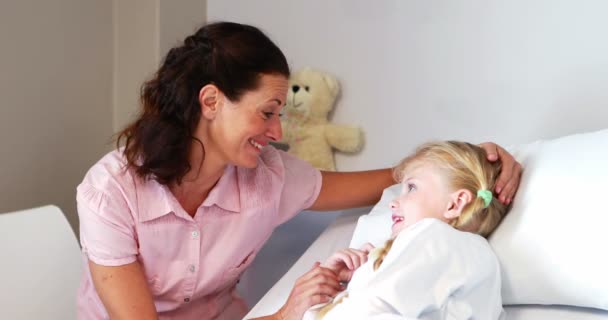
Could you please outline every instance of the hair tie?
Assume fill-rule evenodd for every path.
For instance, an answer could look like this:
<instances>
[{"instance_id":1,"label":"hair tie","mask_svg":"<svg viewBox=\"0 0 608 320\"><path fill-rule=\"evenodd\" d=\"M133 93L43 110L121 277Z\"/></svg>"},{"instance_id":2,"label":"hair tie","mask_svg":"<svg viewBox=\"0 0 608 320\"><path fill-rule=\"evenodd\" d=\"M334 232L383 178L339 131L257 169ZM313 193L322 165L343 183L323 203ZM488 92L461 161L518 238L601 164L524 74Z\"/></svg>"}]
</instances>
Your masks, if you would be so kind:
<instances>
[{"instance_id":1,"label":"hair tie","mask_svg":"<svg viewBox=\"0 0 608 320\"><path fill-rule=\"evenodd\" d=\"M477 193L477 197L479 197L483 199L484 201L484 208L487 208L490 204L493 198L493 195L491 191L485 189L483 190L478 190Z\"/></svg>"}]
</instances>

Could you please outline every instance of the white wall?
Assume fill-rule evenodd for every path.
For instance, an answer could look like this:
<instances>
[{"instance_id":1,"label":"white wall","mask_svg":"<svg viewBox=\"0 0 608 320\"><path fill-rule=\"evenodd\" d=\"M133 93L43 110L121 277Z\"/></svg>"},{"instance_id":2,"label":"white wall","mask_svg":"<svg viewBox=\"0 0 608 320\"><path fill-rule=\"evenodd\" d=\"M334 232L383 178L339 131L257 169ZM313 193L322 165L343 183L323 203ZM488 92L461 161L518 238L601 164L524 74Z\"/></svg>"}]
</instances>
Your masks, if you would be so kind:
<instances>
[{"instance_id":1,"label":"white wall","mask_svg":"<svg viewBox=\"0 0 608 320\"><path fill-rule=\"evenodd\" d=\"M491 140L506 146L543 138L608 127L608 44L606 40L608 2L601 0L515 0L509 1L487 0L381 0L319 0L297 1L267 0L208 0L208 21L227 20L256 25L265 31L282 48L294 70L304 66L313 66L334 74L342 84L342 96L332 117L335 123L358 124L366 131L366 146L359 155L337 155L338 169L343 171L374 168L394 165L418 144L430 139L458 139L476 142ZM258 257L241 281L245 298L252 304L272 285L331 219L305 214L280 227Z\"/></svg>"},{"instance_id":2,"label":"white wall","mask_svg":"<svg viewBox=\"0 0 608 320\"><path fill-rule=\"evenodd\" d=\"M363 169L392 165L419 143L429 139L462 139L474 142L492 140L508 145L545 137L553 137L573 132L608 127L608 43L606 39L608 2L600 0L516 0L512 1L484 0L420 0L416 1L396 0L371 1L359 0L260 1L210 0L208 4L208 20L225 19L254 24L265 30L283 49L294 69L304 66L314 66L334 74L340 79L343 90L333 118L334 122L360 124L366 131L366 147L358 156L337 156L338 168L342 170Z\"/></svg>"},{"instance_id":3,"label":"white wall","mask_svg":"<svg viewBox=\"0 0 608 320\"><path fill-rule=\"evenodd\" d=\"M0 132L1 159L0 164L0 212L12 211L51 203L60 206L73 226L77 226L75 206L75 187L81 180L89 166L109 148L108 142L112 131L111 111L112 75L112 3L105 0L88 1L70 0L45 1L21 0L0 2L0 41L2 45L0 52Z\"/></svg>"}]
</instances>

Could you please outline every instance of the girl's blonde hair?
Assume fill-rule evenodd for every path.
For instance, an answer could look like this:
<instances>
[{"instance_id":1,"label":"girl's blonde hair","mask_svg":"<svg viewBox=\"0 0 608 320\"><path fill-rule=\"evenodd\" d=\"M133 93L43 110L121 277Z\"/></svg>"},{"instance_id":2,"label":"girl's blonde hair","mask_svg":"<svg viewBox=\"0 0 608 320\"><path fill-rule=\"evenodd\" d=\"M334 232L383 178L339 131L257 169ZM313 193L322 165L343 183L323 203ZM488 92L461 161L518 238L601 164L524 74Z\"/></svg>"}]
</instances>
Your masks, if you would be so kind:
<instances>
[{"instance_id":1,"label":"girl's blonde hair","mask_svg":"<svg viewBox=\"0 0 608 320\"><path fill-rule=\"evenodd\" d=\"M471 192L474 198L470 203L465 206L460 216L451 221L451 225L457 229L475 233L485 237L489 236L501 221L507 210L506 206L493 196L487 208L483 198L477 196L478 191L487 190L493 193L501 165L499 161L493 162L488 162L486 152L480 147L469 143L456 141L430 142L419 147L414 154L402 160L393 172L396 181L401 181L405 172L413 166L423 164L430 164L439 169L450 190L456 190L465 189Z\"/></svg>"},{"instance_id":2,"label":"girl's blonde hair","mask_svg":"<svg viewBox=\"0 0 608 320\"><path fill-rule=\"evenodd\" d=\"M506 213L507 207L493 197L487 207L483 198L477 196L478 190L487 190L493 193L498 175L501 168L500 162L489 162L485 151L481 147L464 142L454 141L445 141L428 143L419 147L414 154L402 160L398 166L392 171L396 181L402 181L405 172L416 165L425 164L430 164L439 169L450 190L466 189L473 194L474 199L465 206L459 217L452 220L450 224L455 228L464 231L472 232L487 237L496 228ZM379 249L378 257L374 262L373 269L377 270L392 247L394 239L390 239ZM340 303L342 299L324 306L318 313L316 319L321 319L335 306Z\"/></svg>"}]
</instances>

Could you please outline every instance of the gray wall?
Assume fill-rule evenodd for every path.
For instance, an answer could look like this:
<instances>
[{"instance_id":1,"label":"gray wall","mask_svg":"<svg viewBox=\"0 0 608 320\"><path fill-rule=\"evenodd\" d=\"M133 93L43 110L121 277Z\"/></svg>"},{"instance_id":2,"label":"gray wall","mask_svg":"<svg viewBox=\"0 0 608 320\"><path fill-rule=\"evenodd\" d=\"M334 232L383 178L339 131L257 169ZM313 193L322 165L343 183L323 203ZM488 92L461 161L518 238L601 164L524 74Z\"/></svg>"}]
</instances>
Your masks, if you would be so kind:
<instances>
[{"instance_id":1,"label":"gray wall","mask_svg":"<svg viewBox=\"0 0 608 320\"><path fill-rule=\"evenodd\" d=\"M74 0L40 1L39 0L0 1L0 41L2 45L0 52L0 142L2 158L0 168L0 213L49 204L55 204L61 207L73 226L77 225L75 207L75 188L91 164L109 149L108 142L112 132L112 51L113 45L112 20L112 2L105 0L84 1Z\"/></svg>"},{"instance_id":2,"label":"gray wall","mask_svg":"<svg viewBox=\"0 0 608 320\"><path fill-rule=\"evenodd\" d=\"M170 48L177 44L203 24L206 18L206 0L131 0L127 1L113 0L115 16L114 31L115 48L114 53L114 95L113 122L114 130L119 131L132 120L137 113L139 106L139 94L142 83L151 77Z\"/></svg>"},{"instance_id":3,"label":"gray wall","mask_svg":"<svg viewBox=\"0 0 608 320\"><path fill-rule=\"evenodd\" d=\"M171 46L205 22L206 2L202 0L143 0L121 1L96 0L92 1L60 0L55 1L24 0L0 2L0 97L0 142L2 158L0 168L0 212L19 210L52 203L60 207L77 233L78 224L75 203L75 189L90 166L113 147L113 134L131 120L138 107L138 96L141 83L155 71L161 58Z\"/></svg>"}]
</instances>

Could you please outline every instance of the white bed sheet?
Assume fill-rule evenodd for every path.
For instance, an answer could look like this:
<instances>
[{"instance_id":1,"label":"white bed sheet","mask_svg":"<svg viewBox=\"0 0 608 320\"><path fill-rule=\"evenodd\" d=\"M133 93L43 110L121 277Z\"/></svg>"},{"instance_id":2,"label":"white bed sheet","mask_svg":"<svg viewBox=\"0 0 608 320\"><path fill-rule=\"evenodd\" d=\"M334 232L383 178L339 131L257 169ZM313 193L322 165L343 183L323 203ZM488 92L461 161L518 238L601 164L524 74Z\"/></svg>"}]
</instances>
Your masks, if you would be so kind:
<instances>
[{"instance_id":1,"label":"white bed sheet","mask_svg":"<svg viewBox=\"0 0 608 320\"><path fill-rule=\"evenodd\" d=\"M322 261L337 250L348 246L356 225L358 217L362 214L369 212L369 209L358 209L345 212L336 219L315 241L289 270L264 296L252 309L246 316L245 319L253 318L271 314L275 312L284 304L297 278L307 272L316 261ZM608 320L608 311L597 310L565 306L552 306L527 305L523 306L506 306L507 320Z\"/></svg>"}]
</instances>

